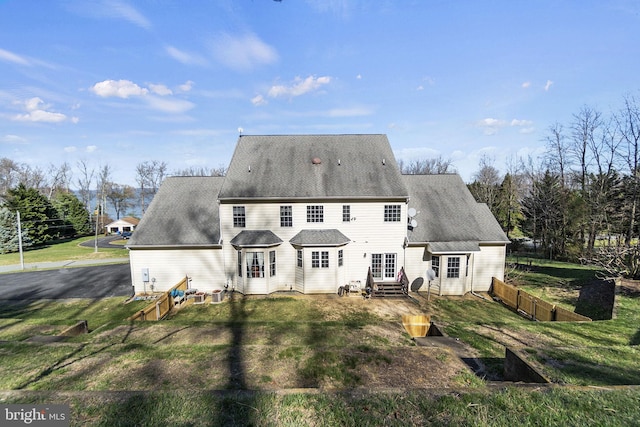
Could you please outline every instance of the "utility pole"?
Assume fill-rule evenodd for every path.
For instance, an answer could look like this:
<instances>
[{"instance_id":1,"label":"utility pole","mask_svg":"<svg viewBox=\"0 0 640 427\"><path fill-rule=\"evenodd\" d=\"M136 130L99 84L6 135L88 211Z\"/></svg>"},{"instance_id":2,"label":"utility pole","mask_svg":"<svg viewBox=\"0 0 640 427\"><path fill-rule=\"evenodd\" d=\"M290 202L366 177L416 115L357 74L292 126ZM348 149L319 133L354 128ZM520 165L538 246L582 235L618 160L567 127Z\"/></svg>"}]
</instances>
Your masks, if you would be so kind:
<instances>
[{"instance_id":1,"label":"utility pole","mask_svg":"<svg viewBox=\"0 0 640 427\"><path fill-rule=\"evenodd\" d=\"M17 216L18 236L18 241L20 258L21 270L24 270L24 259L23 255L22 236L21 225L20 212L16 211Z\"/></svg>"},{"instance_id":2,"label":"utility pole","mask_svg":"<svg viewBox=\"0 0 640 427\"><path fill-rule=\"evenodd\" d=\"M94 252L97 253L98 251L98 225L100 209L99 203L98 201L98 205L96 208L96 212L95 231L95 235Z\"/></svg>"}]
</instances>

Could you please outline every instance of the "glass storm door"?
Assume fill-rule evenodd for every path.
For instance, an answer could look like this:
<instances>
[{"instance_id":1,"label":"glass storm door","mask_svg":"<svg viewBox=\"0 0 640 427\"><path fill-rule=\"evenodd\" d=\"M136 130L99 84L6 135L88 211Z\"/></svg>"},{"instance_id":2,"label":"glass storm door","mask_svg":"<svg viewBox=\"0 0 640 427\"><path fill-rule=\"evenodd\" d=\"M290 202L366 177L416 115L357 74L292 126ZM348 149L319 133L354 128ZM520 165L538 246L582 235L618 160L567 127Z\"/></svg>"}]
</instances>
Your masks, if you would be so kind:
<instances>
[{"instance_id":1,"label":"glass storm door","mask_svg":"<svg viewBox=\"0 0 640 427\"><path fill-rule=\"evenodd\" d=\"M387 253L385 254L372 254L371 264L371 268L372 274L375 279L395 279L396 265L396 253Z\"/></svg>"}]
</instances>

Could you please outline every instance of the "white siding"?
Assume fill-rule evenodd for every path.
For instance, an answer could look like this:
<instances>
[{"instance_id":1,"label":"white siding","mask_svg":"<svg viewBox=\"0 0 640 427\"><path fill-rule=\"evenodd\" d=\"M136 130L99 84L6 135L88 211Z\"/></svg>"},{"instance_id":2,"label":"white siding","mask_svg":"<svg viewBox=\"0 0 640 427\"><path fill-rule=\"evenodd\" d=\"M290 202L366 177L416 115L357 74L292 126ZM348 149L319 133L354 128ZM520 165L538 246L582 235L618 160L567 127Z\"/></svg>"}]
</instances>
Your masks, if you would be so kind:
<instances>
[{"instance_id":1,"label":"white siding","mask_svg":"<svg viewBox=\"0 0 640 427\"><path fill-rule=\"evenodd\" d=\"M405 262L404 260L405 273L410 283L409 288L412 289L412 285L416 286L416 285L420 284L419 292L427 292L428 290L429 282L426 273L429 268L431 268L431 254L427 252L425 247L408 247L405 251ZM439 278L431 282L431 291L437 293L439 290Z\"/></svg>"},{"instance_id":2,"label":"white siding","mask_svg":"<svg viewBox=\"0 0 640 427\"><path fill-rule=\"evenodd\" d=\"M506 253L506 245L480 245L481 251L476 254L474 265L474 273L473 292L485 292L489 290L492 281L492 277L496 277L500 280L504 280L504 269Z\"/></svg>"},{"instance_id":3,"label":"white siding","mask_svg":"<svg viewBox=\"0 0 640 427\"><path fill-rule=\"evenodd\" d=\"M238 280L236 269L237 258L236 251L230 244L231 239L244 230L271 230L284 242L276 247L278 260L278 276L269 282L268 292L293 288L307 293L324 292L335 292L338 287L355 280L365 281L371 260L371 253L397 253L397 270L404 265L403 245L406 234L406 204L402 202L367 202L337 201L329 203L323 203L319 201L306 201L302 202L248 203L221 203L220 208L221 230L228 277L232 278L237 290L244 293L250 293L250 289ZM304 252L305 271L296 271L296 249L289 243L290 239L303 229L339 229L351 242L339 248L344 251L344 266L339 270L333 270L332 274L319 273L309 276L306 267L310 267L310 247L306 247ZM389 204L401 205L400 222L384 222L384 206ZM322 205L324 209L324 221L308 223L306 214L308 205ZM246 228L233 227L233 206L245 206ZM280 227L280 206L292 206L293 227ZM343 222L343 205L349 205L351 221ZM337 265L337 248L329 248L331 252L331 264ZM305 282L302 290L300 285ZM306 283L312 281L313 285Z\"/></svg>"},{"instance_id":4,"label":"white siding","mask_svg":"<svg viewBox=\"0 0 640 427\"><path fill-rule=\"evenodd\" d=\"M218 249L171 249L141 250L131 249L130 254L130 263L132 282L136 293L150 292L151 279L155 278L154 291L167 291L186 276L191 277L190 287L205 291L210 291L216 289L222 289L225 285L224 267L222 257L222 251ZM150 282L145 284L142 279L142 268L148 269Z\"/></svg>"}]
</instances>

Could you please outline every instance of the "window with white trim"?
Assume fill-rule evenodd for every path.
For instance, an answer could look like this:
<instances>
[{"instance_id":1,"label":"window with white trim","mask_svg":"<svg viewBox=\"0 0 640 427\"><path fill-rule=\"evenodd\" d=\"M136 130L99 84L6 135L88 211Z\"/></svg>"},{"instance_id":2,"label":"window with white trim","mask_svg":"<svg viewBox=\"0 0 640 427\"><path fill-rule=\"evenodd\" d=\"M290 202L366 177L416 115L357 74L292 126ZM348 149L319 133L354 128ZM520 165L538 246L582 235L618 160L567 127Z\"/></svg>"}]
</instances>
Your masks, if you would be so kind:
<instances>
[{"instance_id":1,"label":"window with white trim","mask_svg":"<svg viewBox=\"0 0 640 427\"><path fill-rule=\"evenodd\" d=\"M343 215L342 213L343 218L343 222L349 222L351 221L350 206L351 205L343 205L342 209L343 211Z\"/></svg>"},{"instance_id":2,"label":"window with white trim","mask_svg":"<svg viewBox=\"0 0 640 427\"><path fill-rule=\"evenodd\" d=\"M297 252L297 267L303 267L303 251L300 249L298 249Z\"/></svg>"},{"instance_id":3,"label":"window with white trim","mask_svg":"<svg viewBox=\"0 0 640 427\"><path fill-rule=\"evenodd\" d=\"M292 206L280 206L280 226L283 227L291 227L293 226L292 215Z\"/></svg>"},{"instance_id":4,"label":"window with white trim","mask_svg":"<svg viewBox=\"0 0 640 427\"><path fill-rule=\"evenodd\" d=\"M265 277L264 260L264 252L246 252L245 256L246 262L246 277L251 278L261 278Z\"/></svg>"},{"instance_id":5,"label":"window with white trim","mask_svg":"<svg viewBox=\"0 0 640 427\"><path fill-rule=\"evenodd\" d=\"M343 266L343 250L341 249L342 250L338 250L338 265L339 267Z\"/></svg>"},{"instance_id":6,"label":"window with white trim","mask_svg":"<svg viewBox=\"0 0 640 427\"><path fill-rule=\"evenodd\" d=\"M312 263L311 267L314 268L328 268L329 266L329 252L327 251L313 251L312 254Z\"/></svg>"},{"instance_id":7,"label":"window with white trim","mask_svg":"<svg viewBox=\"0 0 640 427\"><path fill-rule=\"evenodd\" d=\"M276 274L276 251L271 251L270 250L269 255L270 277L271 276L275 276Z\"/></svg>"},{"instance_id":8,"label":"window with white trim","mask_svg":"<svg viewBox=\"0 0 640 427\"><path fill-rule=\"evenodd\" d=\"M432 256L431 265L431 267L435 274L435 277L439 277L440 263L440 257L438 256Z\"/></svg>"},{"instance_id":9,"label":"window with white trim","mask_svg":"<svg viewBox=\"0 0 640 427\"><path fill-rule=\"evenodd\" d=\"M236 227L245 227L246 225L245 207L243 206L233 206L233 226Z\"/></svg>"},{"instance_id":10,"label":"window with white trim","mask_svg":"<svg viewBox=\"0 0 640 427\"><path fill-rule=\"evenodd\" d=\"M447 278L459 278L460 276L460 257L448 257L447 262Z\"/></svg>"},{"instance_id":11,"label":"window with white trim","mask_svg":"<svg viewBox=\"0 0 640 427\"><path fill-rule=\"evenodd\" d=\"M310 223L319 222L323 222L324 217L324 213L323 206L321 205L308 205L307 208L307 222Z\"/></svg>"},{"instance_id":12,"label":"window with white trim","mask_svg":"<svg viewBox=\"0 0 640 427\"><path fill-rule=\"evenodd\" d=\"M384 208L384 222L400 222L401 218L401 205L385 205Z\"/></svg>"}]
</instances>

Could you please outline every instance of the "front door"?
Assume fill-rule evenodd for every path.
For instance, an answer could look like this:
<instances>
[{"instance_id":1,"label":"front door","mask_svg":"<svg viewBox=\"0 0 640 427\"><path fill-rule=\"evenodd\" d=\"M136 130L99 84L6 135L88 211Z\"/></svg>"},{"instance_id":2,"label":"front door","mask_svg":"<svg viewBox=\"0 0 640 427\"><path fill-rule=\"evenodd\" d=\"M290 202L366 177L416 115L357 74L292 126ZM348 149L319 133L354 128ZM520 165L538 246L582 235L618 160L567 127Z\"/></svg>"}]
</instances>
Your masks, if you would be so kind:
<instances>
[{"instance_id":1,"label":"front door","mask_svg":"<svg viewBox=\"0 0 640 427\"><path fill-rule=\"evenodd\" d=\"M371 265L371 269L374 279L379 280L395 280L396 274L396 253L386 253L384 254L372 254Z\"/></svg>"}]
</instances>

